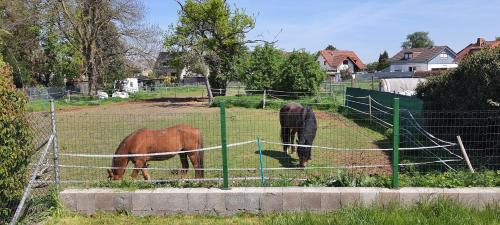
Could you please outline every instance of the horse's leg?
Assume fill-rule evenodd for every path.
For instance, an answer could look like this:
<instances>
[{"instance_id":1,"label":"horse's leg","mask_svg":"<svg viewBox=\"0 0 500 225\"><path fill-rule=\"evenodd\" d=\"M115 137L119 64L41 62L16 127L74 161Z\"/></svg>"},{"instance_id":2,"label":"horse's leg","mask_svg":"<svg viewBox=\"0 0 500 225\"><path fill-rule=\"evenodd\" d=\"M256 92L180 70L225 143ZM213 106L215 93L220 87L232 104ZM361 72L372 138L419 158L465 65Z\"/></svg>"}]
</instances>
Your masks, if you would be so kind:
<instances>
[{"instance_id":1,"label":"horse's leg","mask_svg":"<svg viewBox=\"0 0 500 225\"><path fill-rule=\"evenodd\" d=\"M283 151L286 153L288 153L288 145L286 145L290 143L290 128L281 127L281 135L283 146Z\"/></svg>"},{"instance_id":2,"label":"horse's leg","mask_svg":"<svg viewBox=\"0 0 500 225\"><path fill-rule=\"evenodd\" d=\"M184 176L186 175L188 171L189 165L187 157L187 153L179 153L180 159L182 166L181 175Z\"/></svg>"},{"instance_id":3,"label":"horse's leg","mask_svg":"<svg viewBox=\"0 0 500 225\"><path fill-rule=\"evenodd\" d=\"M295 138L297 132L296 131L292 129L291 132L290 138L290 142L291 144L295 144L298 143ZM291 152L292 154L296 152L296 148L295 146L291 146Z\"/></svg>"},{"instance_id":4,"label":"horse's leg","mask_svg":"<svg viewBox=\"0 0 500 225\"><path fill-rule=\"evenodd\" d=\"M136 179L138 174L139 170L137 166L137 162L134 158L134 160L130 160L134 163L134 168L132 170L131 177L134 179Z\"/></svg>"},{"instance_id":5,"label":"horse's leg","mask_svg":"<svg viewBox=\"0 0 500 225\"><path fill-rule=\"evenodd\" d=\"M195 178L203 178L204 176L203 172L204 173L201 163L201 158L203 153L201 152L192 152L187 154L195 170Z\"/></svg>"},{"instance_id":6,"label":"horse's leg","mask_svg":"<svg viewBox=\"0 0 500 225\"><path fill-rule=\"evenodd\" d=\"M136 179L139 171L140 169L142 173L145 180L149 180L150 178L150 177L147 171L146 166L146 160L135 160L134 167L134 171L133 171L131 176L135 179Z\"/></svg>"}]
</instances>

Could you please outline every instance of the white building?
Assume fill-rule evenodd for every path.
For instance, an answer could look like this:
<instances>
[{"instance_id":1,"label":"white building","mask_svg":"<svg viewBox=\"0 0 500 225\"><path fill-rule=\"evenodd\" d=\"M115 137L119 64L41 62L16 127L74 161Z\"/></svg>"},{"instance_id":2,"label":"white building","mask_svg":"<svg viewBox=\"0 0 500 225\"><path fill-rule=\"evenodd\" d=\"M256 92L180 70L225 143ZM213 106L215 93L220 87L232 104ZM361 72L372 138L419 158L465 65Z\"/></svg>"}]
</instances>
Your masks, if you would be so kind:
<instances>
[{"instance_id":1,"label":"white building","mask_svg":"<svg viewBox=\"0 0 500 225\"><path fill-rule=\"evenodd\" d=\"M423 71L444 70L454 68L458 65L454 62L457 55L452 49L447 46L435 46L431 48L418 48L404 49L402 50L390 59L390 72L410 72Z\"/></svg>"},{"instance_id":2,"label":"white building","mask_svg":"<svg viewBox=\"0 0 500 225\"><path fill-rule=\"evenodd\" d=\"M344 70L348 70L352 73L358 72L366 68L363 63L356 54L352 51L328 50L322 50L318 56L317 61L320 65L320 66L326 73L330 77L327 79L332 79L338 82L339 78L340 71Z\"/></svg>"}]
</instances>

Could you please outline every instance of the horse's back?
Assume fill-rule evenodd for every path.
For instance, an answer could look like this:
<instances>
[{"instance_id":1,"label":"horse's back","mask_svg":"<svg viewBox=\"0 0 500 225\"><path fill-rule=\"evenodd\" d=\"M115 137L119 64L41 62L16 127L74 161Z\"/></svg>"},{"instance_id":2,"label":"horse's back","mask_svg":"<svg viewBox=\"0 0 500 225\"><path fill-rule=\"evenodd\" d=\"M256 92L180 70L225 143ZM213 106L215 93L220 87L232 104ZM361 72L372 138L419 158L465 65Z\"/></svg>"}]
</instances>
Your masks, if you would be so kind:
<instances>
[{"instance_id":1,"label":"horse's back","mask_svg":"<svg viewBox=\"0 0 500 225\"><path fill-rule=\"evenodd\" d=\"M305 109L301 104L295 103L288 103L280 109L280 122L281 126L292 128L298 128L302 126L302 119L301 119Z\"/></svg>"},{"instance_id":2,"label":"horse's back","mask_svg":"<svg viewBox=\"0 0 500 225\"><path fill-rule=\"evenodd\" d=\"M177 151L183 149L195 149L202 145L201 131L198 129L185 124L181 124L176 126L160 129L152 129L142 128L135 131L124 139L117 150L117 153L130 154L138 154L149 153L164 152Z\"/></svg>"}]
</instances>

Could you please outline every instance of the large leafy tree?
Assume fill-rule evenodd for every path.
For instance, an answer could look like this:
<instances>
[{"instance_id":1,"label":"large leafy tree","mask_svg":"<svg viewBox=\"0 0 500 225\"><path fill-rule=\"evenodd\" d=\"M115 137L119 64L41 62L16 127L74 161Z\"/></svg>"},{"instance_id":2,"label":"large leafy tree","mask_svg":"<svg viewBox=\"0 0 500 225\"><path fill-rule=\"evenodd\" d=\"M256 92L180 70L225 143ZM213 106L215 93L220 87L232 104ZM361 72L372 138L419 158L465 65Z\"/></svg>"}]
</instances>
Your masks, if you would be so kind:
<instances>
[{"instance_id":1,"label":"large leafy tree","mask_svg":"<svg viewBox=\"0 0 500 225\"><path fill-rule=\"evenodd\" d=\"M379 55L379 57L376 69L378 71L380 71L390 66L389 56L387 52L388 51L384 51L383 53Z\"/></svg>"},{"instance_id":2,"label":"large leafy tree","mask_svg":"<svg viewBox=\"0 0 500 225\"><path fill-rule=\"evenodd\" d=\"M245 40L245 35L254 28L255 22L253 18L248 15L242 10L237 8L233 9L223 0L188 0L182 3L178 1L180 8L178 22L170 27L168 34L166 36L164 44L169 51L178 53L183 63L190 71L202 74L206 77L206 84L209 95L210 101L212 100L211 86L218 88L225 88L228 81L234 79L234 72L238 59L246 50L245 44L249 42L255 42Z\"/></svg>"},{"instance_id":3,"label":"large leafy tree","mask_svg":"<svg viewBox=\"0 0 500 225\"><path fill-rule=\"evenodd\" d=\"M308 53L303 51L294 51L290 53L285 61L282 65L281 71L281 75L278 80L278 81L274 83L274 88L278 90L297 92L307 92L313 94L318 94L320 84L324 81L326 74L320 67L320 65L316 62L316 58Z\"/></svg>"},{"instance_id":4,"label":"large leafy tree","mask_svg":"<svg viewBox=\"0 0 500 225\"><path fill-rule=\"evenodd\" d=\"M251 55L250 63L245 71L246 75L244 80L247 88L248 89L260 90L273 88L272 87L275 81L278 81L281 74L281 68L285 58L282 52L274 47L273 45L267 43L262 46L257 46L254 50Z\"/></svg>"},{"instance_id":5,"label":"large leafy tree","mask_svg":"<svg viewBox=\"0 0 500 225\"><path fill-rule=\"evenodd\" d=\"M407 34L406 41L403 42L401 47L404 49L413 48L429 48L434 46L434 42L429 38L429 33L420 31L419 32L415 32L411 34Z\"/></svg>"},{"instance_id":6,"label":"large leafy tree","mask_svg":"<svg viewBox=\"0 0 500 225\"><path fill-rule=\"evenodd\" d=\"M41 26L41 16L38 10L42 5L40 1L0 1L0 27L8 33L2 36L2 47L1 52L5 61L13 67L13 74L14 82L17 87L22 87L25 85L35 84L41 75L41 54L38 54L40 49L39 44L41 40L42 31Z\"/></svg>"}]
</instances>

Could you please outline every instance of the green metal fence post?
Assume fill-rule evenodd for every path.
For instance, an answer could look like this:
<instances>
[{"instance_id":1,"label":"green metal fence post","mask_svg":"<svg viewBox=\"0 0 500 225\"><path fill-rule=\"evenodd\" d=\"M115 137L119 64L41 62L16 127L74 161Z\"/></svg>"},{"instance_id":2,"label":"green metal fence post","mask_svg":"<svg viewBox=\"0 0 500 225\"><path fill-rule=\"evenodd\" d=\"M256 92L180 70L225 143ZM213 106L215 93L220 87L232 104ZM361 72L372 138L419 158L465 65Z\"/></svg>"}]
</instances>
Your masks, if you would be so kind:
<instances>
[{"instance_id":1,"label":"green metal fence post","mask_svg":"<svg viewBox=\"0 0 500 225\"><path fill-rule=\"evenodd\" d=\"M221 136L222 155L223 171L223 188L225 189L229 189L228 170L228 164L227 159L228 161L227 152L227 147L226 126L225 105L225 101L221 101L220 104L220 116Z\"/></svg>"},{"instance_id":2,"label":"green metal fence post","mask_svg":"<svg viewBox=\"0 0 500 225\"><path fill-rule=\"evenodd\" d=\"M399 128L400 116L399 111L400 113L399 106L399 98L394 98L393 101L393 148L392 161L393 171L392 178L392 187L396 189L399 188L399 173L398 169L399 159Z\"/></svg>"},{"instance_id":3,"label":"green metal fence post","mask_svg":"<svg viewBox=\"0 0 500 225\"><path fill-rule=\"evenodd\" d=\"M262 146L260 140L259 136L258 138L257 136L257 142L259 153L260 164L261 180L263 187L265 183L264 170L263 159L262 150Z\"/></svg>"}]
</instances>

